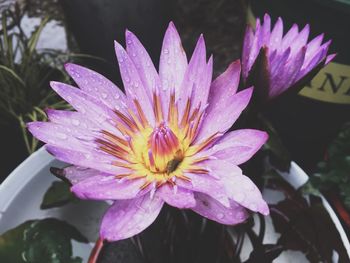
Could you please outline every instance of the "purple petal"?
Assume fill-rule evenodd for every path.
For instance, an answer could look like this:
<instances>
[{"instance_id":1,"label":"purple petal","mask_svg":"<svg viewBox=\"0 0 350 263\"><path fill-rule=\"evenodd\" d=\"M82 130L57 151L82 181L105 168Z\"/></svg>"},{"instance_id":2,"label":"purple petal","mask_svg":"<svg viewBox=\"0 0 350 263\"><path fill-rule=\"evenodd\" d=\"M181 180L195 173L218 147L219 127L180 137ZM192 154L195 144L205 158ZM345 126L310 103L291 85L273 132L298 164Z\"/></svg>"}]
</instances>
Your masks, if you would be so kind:
<instances>
[{"instance_id":1,"label":"purple petal","mask_svg":"<svg viewBox=\"0 0 350 263\"><path fill-rule=\"evenodd\" d=\"M153 125L155 121L155 118L152 105L152 99L150 95L150 91L146 88L144 86L140 78L137 70L134 64L127 53L121 45L117 42L115 42L115 50L117 57L121 74L122 79L124 86L128 99L128 106L134 110L134 112L137 112L135 108L133 100L136 99L140 104L142 109L150 124Z\"/></svg>"},{"instance_id":2,"label":"purple petal","mask_svg":"<svg viewBox=\"0 0 350 263\"><path fill-rule=\"evenodd\" d=\"M231 112L228 112L231 110L233 102L238 86L240 75L240 64L239 59L230 64L226 71L214 80L211 85L210 90L208 103L209 103L208 107L206 110L207 114L202 124L202 128L199 132L197 139L199 141L210 136L221 129L222 127L226 128L224 123L216 123L214 126L211 122L214 118L214 120L224 112L224 116L227 118L231 118Z\"/></svg>"},{"instance_id":3,"label":"purple petal","mask_svg":"<svg viewBox=\"0 0 350 263\"><path fill-rule=\"evenodd\" d=\"M258 53L258 51L252 51L253 44L254 40L254 36L253 29L249 26L247 26L247 27L244 38L242 54L242 75L245 82L248 78L248 74L251 69L252 65L252 61L254 62L256 58L251 55L251 52L256 53Z\"/></svg>"},{"instance_id":4,"label":"purple petal","mask_svg":"<svg viewBox=\"0 0 350 263\"><path fill-rule=\"evenodd\" d=\"M191 103L194 108L198 106L199 102L202 102L202 107L204 103L205 104L208 96L210 85L206 80L208 76L206 58L206 49L204 40L203 35L200 35L188 66L180 89L176 96L178 101L179 114L182 116L188 98L191 98ZM205 84L203 87L203 80L204 79Z\"/></svg>"},{"instance_id":5,"label":"purple petal","mask_svg":"<svg viewBox=\"0 0 350 263\"><path fill-rule=\"evenodd\" d=\"M216 157L230 162L237 165L241 164L245 162L251 158L261 147L268 139L268 134L262 131L249 129L243 129L230 132L224 135L221 140L211 148L201 154L205 156L207 155L211 156L212 155Z\"/></svg>"},{"instance_id":6,"label":"purple petal","mask_svg":"<svg viewBox=\"0 0 350 263\"><path fill-rule=\"evenodd\" d=\"M326 58L325 65L329 64L336 56L338 54L330 54L332 55L328 55Z\"/></svg>"},{"instance_id":7,"label":"purple petal","mask_svg":"<svg viewBox=\"0 0 350 263\"><path fill-rule=\"evenodd\" d=\"M312 40L307 44L307 48L305 56L305 60L304 64L308 64L310 61L312 57L314 57L319 50L323 40L324 34L320 34Z\"/></svg>"},{"instance_id":8,"label":"purple petal","mask_svg":"<svg viewBox=\"0 0 350 263\"><path fill-rule=\"evenodd\" d=\"M307 47L303 47L299 52L286 63L282 73L281 73L279 78L272 79L271 88L269 91L269 96L272 98L277 96L284 92L286 90L293 84L298 80L299 73L303 64L305 56L306 48Z\"/></svg>"},{"instance_id":9,"label":"purple petal","mask_svg":"<svg viewBox=\"0 0 350 263\"><path fill-rule=\"evenodd\" d=\"M88 152L84 152L75 150L65 149L58 147L50 145L46 145L46 149L50 154L54 155L57 159L67 163L75 165L95 169L104 172L112 174L120 174L121 168L112 164L115 161L121 161L116 158L106 154L100 151L94 150L89 150ZM130 171L128 170L124 168L124 173L128 173Z\"/></svg>"},{"instance_id":10,"label":"purple petal","mask_svg":"<svg viewBox=\"0 0 350 263\"><path fill-rule=\"evenodd\" d=\"M170 205L181 209L194 207L196 204L196 202L194 198L193 192L183 188L175 186L173 187L167 184L161 186L157 191L158 194L166 203Z\"/></svg>"},{"instance_id":11,"label":"purple petal","mask_svg":"<svg viewBox=\"0 0 350 263\"><path fill-rule=\"evenodd\" d=\"M306 60L304 63L301 70L299 72L297 78L297 80L299 80L309 73L312 70L323 61L324 62L327 51L323 49L321 49L307 62Z\"/></svg>"},{"instance_id":12,"label":"purple petal","mask_svg":"<svg viewBox=\"0 0 350 263\"><path fill-rule=\"evenodd\" d=\"M98 130L98 124L95 123L91 120L85 117L82 113L73 111L58 110L48 109L47 108L46 112L48 116L48 119L52 122L63 125L69 127L69 126L78 128L84 130Z\"/></svg>"},{"instance_id":13,"label":"purple petal","mask_svg":"<svg viewBox=\"0 0 350 263\"><path fill-rule=\"evenodd\" d=\"M282 89L285 90L294 84L298 79L298 75L303 65L305 59L306 47L303 47L299 53L292 59L287 62L285 66L286 66L287 71L286 76L287 76L286 79L287 80L283 86L282 84Z\"/></svg>"},{"instance_id":14,"label":"purple petal","mask_svg":"<svg viewBox=\"0 0 350 263\"><path fill-rule=\"evenodd\" d=\"M116 85L106 78L100 74L96 72L81 66L69 63L65 64L65 69L74 80L81 89L91 96L101 100L106 105L113 110L117 107L119 107L126 111L126 98L124 94Z\"/></svg>"},{"instance_id":15,"label":"purple petal","mask_svg":"<svg viewBox=\"0 0 350 263\"><path fill-rule=\"evenodd\" d=\"M267 14L265 14L264 17L264 21L262 25L262 34L264 37L263 43L268 43L269 38L270 40L271 28L271 19L269 15Z\"/></svg>"},{"instance_id":16,"label":"purple petal","mask_svg":"<svg viewBox=\"0 0 350 263\"><path fill-rule=\"evenodd\" d=\"M220 177L221 182L230 198L239 204L255 212L259 212L265 215L269 214L269 210L267 204L263 199L259 189L256 186L249 178L241 174L241 170L235 165L231 163L221 160L210 160L206 161L206 165L211 169L212 173L214 173Z\"/></svg>"},{"instance_id":17,"label":"purple petal","mask_svg":"<svg viewBox=\"0 0 350 263\"><path fill-rule=\"evenodd\" d=\"M90 149L94 147L94 137L85 135L86 140L83 142L75 137L80 135L79 131L63 126L59 124L48 122L32 122L26 124L30 132L38 139L48 144L65 149L76 150L84 152L88 152Z\"/></svg>"},{"instance_id":18,"label":"purple petal","mask_svg":"<svg viewBox=\"0 0 350 263\"><path fill-rule=\"evenodd\" d=\"M100 231L100 235L102 239L110 241L117 241L131 237L141 232L150 225L152 224L158 215L164 203L162 199L156 196L151 199L149 195L146 195L141 197L129 200L121 200L117 201L110 207L105 215L104 214Z\"/></svg>"},{"instance_id":19,"label":"purple petal","mask_svg":"<svg viewBox=\"0 0 350 263\"><path fill-rule=\"evenodd\" d=\"M307 24L302 30L297 37L293 40L293 44L289 47L291 47L291 55L292 57L296 55L301 49L303 47L307 44L307 42L309 35L310 30L310 26Z\"/></svg>"},{"instance_id":20,"label":"purple petal","mask_svg":"<svg viewBox=\"0 0 350 263\"><path fill-rule=\"evenodd\" d=\"M298 25L294 24L293 25L283 38L282 41L282 46L281 46L283 50L287 49L289 47L293 44L294 39L297 37L299 32Z\"/></svg>"},{"instance_id":21,"label":"purple petal","mask_svg":"<svg viewBox=\"0 0 350 263\"><path fill-rule=\"evenodd\" d=\"M288 48L281 54L277 54L277 51L276 53L273 60L272 59L270 55L270 60L269 65L271 65L270 68L270 79L275 79L280 77L281 73L282 71L283 73L284 66L290 55L290 48Z\"/></svg>"},{"instance_id":22,"label":"purple petal","mask_svg":"<svg viewBox=\"0 0 350 263\"><path fill-rule=\"evenodd\" d=\"M165 34L162 47L160 59L159 72L160 77L162 86L161 97L163 108L165 115L167 114L169 105L170 95L171 91L178 93L186 71L187 67L187 59L186 54L182 46L181 40L179 35L173 23L170 22Z\"/></svg>"},{"instance_id":23,"label":"purple petal","mask_svg":"<svg viewBox=\"0 0 350 263\"><path fill-rule=\"evenodd\" d=\"M82 181L100 174L102 174L105 176L111 176L112 174L103 173L103 172L93 169L83 167L75 166L71 166L64 168L64 172L63 176L70 181L71 184L76 184Z\"/></svg>"},{"instance_id":24,"label":"purple petal","mask_svg":"<svg viewBox=\"0 0 350 263\"><path fill-rule=\"evenodd\" d=\"M241 223L248 218L248 214L244 208L233 201L230 201L230 206L226 207L221 204L214 199L209 196L205 194L200 193L196 193L195 196L196 202L196 206L190 209L202 216L214 221L227 225L233 225Z\"/></svg>"},{"instance_id":25,"label":"purple petal","mask_svg":"<svg viewBox=\"0 0 350 263\"><path fill-rule=\"evenodd\" d=\"M153 96L153 92L158 93L161 84L160 79L152 61L149 55L144 47L136 36L130 31L126 30L126 42L127 52L129 56L135 65L138 72L141 80L144 86L148 91L148 96Z\"/></svg>"},{"instance_id":26,"label":"purple petal","mask_svg":"<svg viewBox=\"0 0 350 263\"><path fill-rule=\"evenodd\" d=\"M283 22L281 18L279 17L271 33L270 38L269 49L273 50L278 49L281 47L282 38L283 34Z\"/></svg>"},{"instance_id":27,"label":"purple petal","mask_svg":"<svg viewBox=\"0 0 350 263\"><path fill-rule=\"evenodd\" d=\"M145 194L150 190L141 191L141 186L145 183L145 179L136 179L130 180L116 179L115 176L108 176L101 174L84 179L71 187L71 191L77 196L82 199L107 200L131 199L141 195Z\"/></svg>"},{"instance_id":28,"label":"purple petal","mask_svg":"<svg viewBox=\"0 0 350 263\"><path fill-rule=\"evenodd\" d=\"M72 86L63 83L55 82L50 82L51 87L64 99L71 105L79 112L87 118L91 119L95 122L98 123L100 128L110 131L113 131L115 134L120 135L120 133L114 126L113 120L116 116L112 110L106 106L99 100L95 98L90 96L81 90Z\"/></svg>"},{"instance_id":29,"label":"purple petal","mask_svg":"<svg viewBox=\"0 0 350 263\"><path fill-rule=\"evenodd\" d=\"M215 199L223 205L227 207L229 207L229 202L228 198L226 194L222 189L223 187L218 180L213 179L212 177L205 174L198 174L186 173L186 177L190 178L191 182L189 182L181 180L177 180L176 183L178 186L189 190L191 191L204 193L210 196Z\"/></svg>"},{"instance_id":30,"label":"purple petal","mask_svg":"<svg viewBox=\"0 0 350 263\"><path fill-rule=\"evenodd\" d=\"M227 89L223 92L223 88L228 86L215 86L214 87L215 83L213 83L210 93L209 98L209 105L207 109L207 114L204 119L196 141L199 142L204 139L218 132L221 133L225 133L234 123L238 118L242 112L247 106L249 102L253 92L253 88L249 88L242 91L236 94L228 93ZM239 76L235 75L236 79L236 84L234 86L238 85ZM231 89L235 91L235 88Z\"/></svg>"}]
</instances>

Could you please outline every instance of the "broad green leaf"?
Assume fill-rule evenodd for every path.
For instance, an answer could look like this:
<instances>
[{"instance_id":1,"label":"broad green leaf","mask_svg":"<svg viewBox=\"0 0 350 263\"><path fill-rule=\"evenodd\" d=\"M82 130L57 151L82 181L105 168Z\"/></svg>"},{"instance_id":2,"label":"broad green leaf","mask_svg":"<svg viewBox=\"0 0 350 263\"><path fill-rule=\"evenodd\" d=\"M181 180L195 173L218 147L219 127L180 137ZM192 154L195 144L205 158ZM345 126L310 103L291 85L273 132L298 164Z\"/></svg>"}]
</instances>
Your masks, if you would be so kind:
<instances>
[{"instance_id":1,"label":"broad green leaf","mask_svg":"<svg viewBox=\"0 0 350 263\"><path fill-rule=\"evenodd\" d=\"M80 242L88 242L84 236L75 228L67 223L53 218L48 218L41 220L33 220L27 221L20 225L6 232L0 236L0 262L29 263L82 263L82 259L77 257L72 257L72 247L71 240L73 239Z\"/></svg>"}]
</instances>

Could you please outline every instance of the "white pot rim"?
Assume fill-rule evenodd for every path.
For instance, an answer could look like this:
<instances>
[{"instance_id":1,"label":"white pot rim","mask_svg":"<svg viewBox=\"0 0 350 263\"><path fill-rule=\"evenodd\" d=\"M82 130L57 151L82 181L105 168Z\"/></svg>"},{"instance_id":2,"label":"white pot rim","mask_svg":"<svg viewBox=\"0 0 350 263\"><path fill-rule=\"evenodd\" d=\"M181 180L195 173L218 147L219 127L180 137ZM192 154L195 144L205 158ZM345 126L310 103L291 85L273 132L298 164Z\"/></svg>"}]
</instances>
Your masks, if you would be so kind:
<instances>
[{"instance_id":1,"label":"white pot rim","mask_svg":"<svg viewBox=\"0 0 350 263\"><path fill-rule=\"evenodd\" d=\"M55 158L46 151L45 146L43 146L25 159L22 163L13 170L9 175L0 185L0 221L1 219L1 214L5 212L11 204L16 196L25 186L32 178L32 175L36 174L41 170L45 168L49 163L55 159Z\"/></svg>"}]
</instances>

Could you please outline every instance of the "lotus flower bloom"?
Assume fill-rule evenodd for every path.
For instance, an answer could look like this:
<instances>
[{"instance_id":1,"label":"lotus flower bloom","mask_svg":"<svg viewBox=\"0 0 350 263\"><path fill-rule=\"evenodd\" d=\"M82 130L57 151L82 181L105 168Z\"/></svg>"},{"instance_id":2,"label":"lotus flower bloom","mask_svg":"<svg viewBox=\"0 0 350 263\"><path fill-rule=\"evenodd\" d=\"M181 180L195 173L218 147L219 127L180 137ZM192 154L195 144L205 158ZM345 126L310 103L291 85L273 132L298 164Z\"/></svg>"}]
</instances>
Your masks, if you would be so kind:
<instances>
[{"instance_id":1,"label":"lotus flower bloom","mask_svg":"<svg viewBox=\"0 0 350 263\"><path fill-rule=\"evenodd\" d=\"M295 23L288 32L283 36L283 20L279 18L271 31L271 17L266 14L262 25L257 18L255 32L249 25L246 31L243 45L242 62L242 72L243 78L246 83L252 83L256 86L256 91L263 100L271 99L276 97L289 89L298 92L298 88L302 88L306 80L310 80L320 69L331 61L335 55L327 55L331 41L323 43L323 34L319 35L308 42L309 33L310 29L308 24L299 32L298 26Z\"/></svg>"},{"instance_id":2,"label":"lotus flower bloom","mask_svg":"<svg viewBox=\"0 0 350 263\"><path fill-rule=\"evenodd\" d=\"M33 135L47 144L46 149L58 159L73 165L64 169L64 176L72 183L71 192L83 199L108 200L114 201L102 220L100 235L105 240L118 240L127 238L141 232L155 220L165 202L174 207L191 209L201 215L221 223L231 225L243 222L248 216L248 210L268 215L269 209L260 192L251 180L243 174L238 165L246 161L263 145L267 138L267 133L257 130L245 129L227 132L247 105L252 95L252 87L236 93L240 76L240 62L233 62L224 73L212 82L212 56L207 62L204 38L200 36L189 63L182 47L180 37L171 22L165 34L162 48L158 73L145 49L133 33L126 31L126 50L119 44L115 42L115 49L125 90L125 94L111 82L96 72L74 64L67 64L66 69L79 88L56 82L51 83L52 88L77 111L47 110L49 122L36 122L27 124Z\"/></svg>"}]
</instances>

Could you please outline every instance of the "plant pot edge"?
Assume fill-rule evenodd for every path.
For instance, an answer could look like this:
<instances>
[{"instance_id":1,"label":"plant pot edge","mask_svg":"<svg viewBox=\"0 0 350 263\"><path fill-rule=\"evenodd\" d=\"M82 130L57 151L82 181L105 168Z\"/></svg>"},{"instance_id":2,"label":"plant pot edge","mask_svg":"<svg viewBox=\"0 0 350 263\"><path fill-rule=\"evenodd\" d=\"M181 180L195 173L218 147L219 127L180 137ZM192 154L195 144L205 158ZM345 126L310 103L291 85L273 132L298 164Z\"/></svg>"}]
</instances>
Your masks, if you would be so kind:
<instances>
[{"instance_id":1,"label":"plant pot edge","mask_svg":"<svg viewBox=\"0 0 350 263\"><path fill-rule=\"evenodd\" d=\"M14 169L0 185L0 221L1 219L1 214L4 213L11 204L17 195L26 185L32 179L33 175L35 175L41 170L45 168L49 163L55 159L54 157L47 152L44 146L43 146L29 156Z\"/></svg>"},{"instance_id":2,"label":"plant pot edge","mask_svg":"<svg viewBox=\"0 0 350 263\"><path fill-rule=\"evenodd\" d=\"M305 172L298 164L293 161L292 160L291 165L289 172L285 172L279 171L278 172L282 177L285 180L296 189L297 189L304 185L309 179L309 177ZM324 196L322 193L320 196L322 203L332 220L336 228L337 229L341 239L346 250L349 258L350 260L350 243L345 231L336 213L330 204Z\"/></svg>"}]
</instances>

